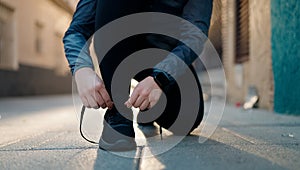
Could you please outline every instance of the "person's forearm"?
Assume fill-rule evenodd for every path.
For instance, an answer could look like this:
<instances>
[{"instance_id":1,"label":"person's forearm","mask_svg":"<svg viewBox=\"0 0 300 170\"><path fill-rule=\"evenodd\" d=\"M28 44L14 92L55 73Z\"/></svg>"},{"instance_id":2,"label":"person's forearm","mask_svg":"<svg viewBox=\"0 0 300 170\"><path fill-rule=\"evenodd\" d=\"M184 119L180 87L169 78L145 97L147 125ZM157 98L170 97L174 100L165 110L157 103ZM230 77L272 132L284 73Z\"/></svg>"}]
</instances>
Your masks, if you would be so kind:
<instances>
[{"instance_id":1,"label":"person's forearm","mask_svg":"<svg viewBox=\"0 0 300 170\"><path fill-rule=\"evenodd\" d=\"M210 25L210 20L212 12L212 0L189 0L184 9L182 16L182 18L188 21L180 26L181 35L180 36L180 42L171 52L166 58L155 66L156 69L162 70L168 73L173 77L176 78L183 74L189 65L191 65L195 60L201 53L207 40L208 32Z\"/></svg>"},{"instance_id":2,"label":"person's forearm","mask_svg":"<svg viewBox=\"0 0 300 170\"><path fill-rule=\"evenodd\" d=\"M93 68L92 61L89 52L89 47L90 43L89 41L93 34L95 30L95 20L96 0L80 0L78 4L71 23L70 26L66 32L63 39L66 57L69 63L70 68L73 75L79 68L88 67Z\"/></svg>"},{"instance_id":3,"label":"person's forearm","mask_svg":"<svg viewBox=\"0 0 300 170\"><path fill-rule=\"evenodd\" d=\"M89 43L87 43L80 33L74 32L75 33L66 34L65 38L64 39L65 52L72 74L73 74L79 69L85 67L93 68L92 62L91 59L89 52Z\"/></svg>"}]
</instances>

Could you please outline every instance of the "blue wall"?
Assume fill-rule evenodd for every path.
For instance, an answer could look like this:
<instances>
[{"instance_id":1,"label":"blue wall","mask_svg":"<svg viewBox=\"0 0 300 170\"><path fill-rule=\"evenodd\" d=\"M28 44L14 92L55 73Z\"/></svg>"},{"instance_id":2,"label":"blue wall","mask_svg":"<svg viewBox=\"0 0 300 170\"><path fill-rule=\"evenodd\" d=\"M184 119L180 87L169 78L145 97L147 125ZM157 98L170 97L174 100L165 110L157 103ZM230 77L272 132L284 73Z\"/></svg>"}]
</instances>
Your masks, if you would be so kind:
<instances>
[{"instance_id":1,"label":"blue wall","mask_svg":"<svg viewBox=\"0 0 300 170\"><path fill-rule=\"evenodd\" d=\"M300 115L300 0L271 0L271 12L272 34L272 54L275 89L274 104L274 109L276 112L283 113L297 114Z\"/></svg>"}]
</instances>

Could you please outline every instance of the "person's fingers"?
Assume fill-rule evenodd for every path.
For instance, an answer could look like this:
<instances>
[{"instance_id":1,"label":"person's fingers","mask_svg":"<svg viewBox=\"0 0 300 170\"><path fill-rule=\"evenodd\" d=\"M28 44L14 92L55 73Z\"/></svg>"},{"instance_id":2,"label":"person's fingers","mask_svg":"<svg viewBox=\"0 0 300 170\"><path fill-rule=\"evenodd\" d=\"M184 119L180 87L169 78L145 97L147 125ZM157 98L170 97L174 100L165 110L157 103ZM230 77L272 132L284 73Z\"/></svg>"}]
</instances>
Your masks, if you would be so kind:
<instances>
[{"instance_id":1,"label":"person's fingers","mask_svg":"<svg viewBox=\"0 0 300 170\"><path fill-rule=\"evenodd\" d=\"M99 109L100 107L104 109L107 107L105 103L101 104L103 105L99 105Z\"/></svg>"},{"instance_id":2,"label":"person's fingers","mask_svg":"<svg viewBox=\"0 0 300 170\"><path fill-rule=\"evenodd\" d=\"M147 99L142 96L140 94L139 96L135 102L136 103L132 103L135 108L137 108L141 106L142 104L142 103Z\"/></svg>"},{"instance_id":3,"label":"person's fingers","mask_svg":"<svg viewBox=\"0 0 300 170\"><path fill-rule=\"evenodd\" d=\"M137 86L133 91L131 95L131 96L128 101L130 102L130 104L134 106L134 104L136 101L139 95L139 90Z\"/></svg>"},{"instance_id":4,"label":"person's fingers","mask_svg":"<svg viewBox=\"0 0 300 170\"><path fill-rule=\"evenodd\" d=\"M106 106L110 109L113 107L113 102L112 102L110 97L106 89L105 88L101 88L103 89L100 89L100 95L101 95L104 102Z\"/></svg>"},{"instance_id":5,"label":"person's fingers","mask_svg":"<svg viewBox=\"0 0 300 170\"><path fill-rule=\"evenodd\" d=\"M157 101L150 101L148 107L146 108L151 109L155 104L156 106Z\"/></svg>"},{"instance_id":6,"label":"person's fingers","mask_svg":"<svg viewBox=\"0 0 300 170\"><path fill-rule=\"evenodd\" d=\"M80 97L82 102L85 107L89 108L90 107L86 98L84 97L86 96L82 96Z\"/></svg>"},{"instance_id":7,"label":"person's fingers","mask_svg":"<svg viewBox=\"0 0 300 170\"><path fill-rule=\"evenodd\" d=\"M151 109L154 105L151 105L151 102L149 102L149 106L148 104L147 109Z\"/></svg>"},{"instance_id":8,"label":"person's fingers","mask_svg":"<svg viewBox=\"0 0 300 170\"><path fill-rule=\"evenodd\" d=\"M104 109L104 108L108 107L107 106L102 97L98 92L95 92L94 97L95 98L98 105L99 106Z\"/></svg>"},{"instance_id":9,"label":"person's fingers","mask_svg":"<svg viewBox=\"0 0 300 170\"><path fill-rule=\"evenodd\" d=\"M162 92L160 89L156 89L154 90L150 93L149 98L150 105L148 106L148 110L149 109L153 107L155 106L153 105L156 105L159 100L160 96L161 96Z\"/></svg>"},{"instance_id":10,"label":"person's fingers","mask_svg":"<svg viewBox=\"0 0 300 170\"><path fill-rule=\"evenodd\" d=\"M158 97L154 97L153 99L152 95L149 99L149 106L146 108L150 109L156 105L159 100L159 98Z\"/></svg>"},{"instance_id":11,"label":"person's fingers","mask_svg":"<svg viewBox=\"0 0 300 170\"><path fill-rule=\"evenodd\" d=\"M129 100L131 99L129 99L124 103L127 108L131 108L132 106L132 105Z\"/></svg>"},{"instance_id":12,"label":"person's fingers","mask_svg":"<svg viewBox=\"0 0 300 170\"><path fill-rule=\"evenodd\" d=\"M96 88L100 95L102 99L106 106L110 109L113 107L113 102L112 102L110 97L104 85L102 84L104 83L97 85Z\"/></svg>"},{"instance_id":13,"label":"person's fingers","mask_svg":"<svg viewBox=\"0 0 300 170\"><path fill-rule=\"evenodd\" d=\"M99 107L99 106L96 101L94 97L92 95L88 95L87 97L86 95L86 98L88 102L89 106L89 108L93 108L98 109Z\"/></svg>"},{"instance_id":14,"label":"person's fingers","mask_svg":"<svg viewBox=\"0 0 300 170\"><path fill-rule=\"evenodd\" d=\"M140 108L141 111L145 110L145 108L146 110L149 105L149 100L145 99L147 100L144 100L142 104L141 104L139 108Z\"/></svg>"}]
</instances>

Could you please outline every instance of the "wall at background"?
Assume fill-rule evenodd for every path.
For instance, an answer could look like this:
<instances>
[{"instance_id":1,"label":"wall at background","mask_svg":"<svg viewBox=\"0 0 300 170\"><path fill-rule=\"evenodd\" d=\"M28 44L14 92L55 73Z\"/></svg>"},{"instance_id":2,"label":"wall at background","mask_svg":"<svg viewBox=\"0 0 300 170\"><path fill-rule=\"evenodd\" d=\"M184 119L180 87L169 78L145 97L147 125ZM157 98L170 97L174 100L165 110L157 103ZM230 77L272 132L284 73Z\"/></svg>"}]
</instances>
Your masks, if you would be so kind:
<instances>
[{"instance_id":1,"label":"wall at background","mask_svg":"<svg viewBox=\"0 0 300 170\"><path fill-rule=\"evenodd\" d=\"M283 113L300 114L300 47L300 30L299 32L300 24L300 4L298 0L272 0L271 3L272 36L272 46L273 68L275 84L274 109L276 112Z\"/></svg>"},{"instance_id":2,"label":"wall at background","mask_svg":"<svg viewBox=\"0 0 300 170\"><path fill-rule=\"evenodd\" d=\"M271 48L271 37L270 0L249 0L249 33L250 31L249 50L249 67L247 71L249 76L248 84L247 87L254 85L258 91L259 97L259 107L271 110L273 109L274 90L273 85L272 59Z\"/></svg>"},{"instance_id":3,"label":"wall at background","mask_svg":"<svg viewBox=\"0 0 300 170\"><path fill-rule=\"evenodd\" d=\"M18 71L6 70L0 70L0 97L17 96L39 95L60 94L70 94L72 91L72 79L71 75L65 76L58 75L52 70L47 69L24 65L20 65Z\"/></svg>"},{"instance_id":4,"label":"wall at background","mask_svg":"<svg viewBox=\"0 0 300 170\"><path fill-rule=\"evenodd\" d=\"M226 76L227 86L227 93L229 102L242 102L245 95L246 90L244 86L245 82L241 83L241 85L237 85L236 81L235 62L235 43L236 35L235 31L236 31L235 23L236 19L235 6L236 6L235 1L231 0L222 0L222 16L221 14L222 20L222 25L221 29L222 33L222 56L224 68ZM244 77L243 72L239 72L239 74L243 74L240 76Z\"/></svg>"},{"instance_id":5,"label":"wall at background","mask_svg":"<svg viewBox=\"0 0 300 170\"><path fill-rule=\"evenodd\" d=\"M228 85L228 98L229 102L244 102L247 95L249 86L253 86L257 89L259 97L259 107L271 110L273 109L273 78L271 56L271 44L270 8L270 0L249 0L249 52L249 60L239 64L235 63L236 53L236 5L234 0L222 0L222 36L223 58L223 62Z\"/></svg>"},{"instance_id":6,"label":"wall at background","mask_svg":"<svg viewBox=\"0 0 300 170\"><path fill-rule=\"evenodd\" d=\"M15 96L52 94L67 93L71 93L72 87L71 75L69 73L68 65L64 55L62 40L63 35L67 28L71 20L71 13L57 4L52 0L20 0L0 0L0 7L4 9L9 9L10 12L1 11L0 18L7 13L9 14L9 25L12 29L2 29L2 35L11 34L11 36L5 40L11 41L13 54L11 56L6 54L0 53L0 97ZM7 58L13 58L13 62L9 62L10 66L4 67L2 64L3 59ZM39 45L41 50L37 50L37 44Z\"/></svg>"}]
</instances>

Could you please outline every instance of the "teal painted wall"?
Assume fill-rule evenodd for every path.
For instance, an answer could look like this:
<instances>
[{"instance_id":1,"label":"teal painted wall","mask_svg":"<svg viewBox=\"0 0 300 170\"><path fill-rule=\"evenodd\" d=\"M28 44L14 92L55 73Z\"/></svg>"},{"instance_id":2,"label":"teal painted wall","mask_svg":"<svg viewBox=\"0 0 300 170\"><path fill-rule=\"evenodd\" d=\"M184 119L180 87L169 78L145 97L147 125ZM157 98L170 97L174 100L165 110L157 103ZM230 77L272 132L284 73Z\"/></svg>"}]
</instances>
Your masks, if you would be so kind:
<instances>
[{"instance_id":1,"label":"teal painted wall","mask_svg":"<svg viewBox=\"0 0 300 170\"><path fill-rule=\"evenodd\" d=\"M274 77L275 90L274 103L274 108L275 112L283 113L296 114L300 115L300 0L271 0L271 13L272 35L271 44L272 42L272 57Z\"/></svg>"}]
</instances>

